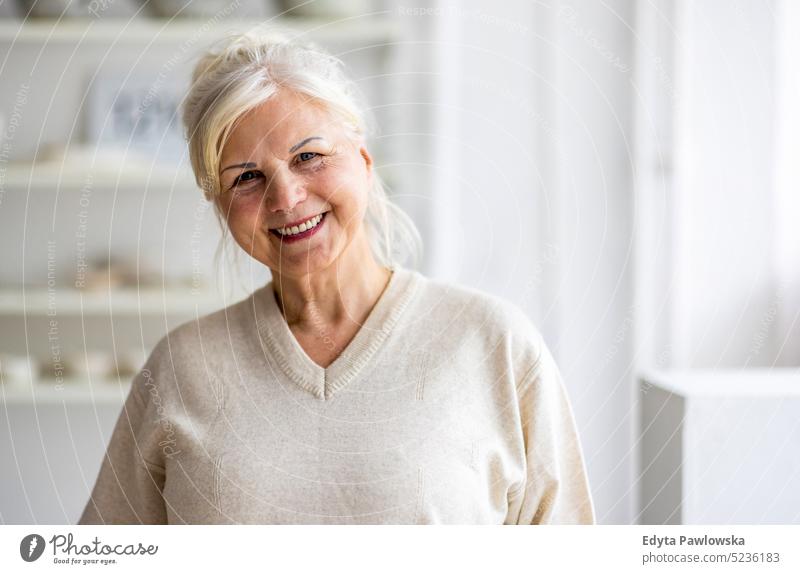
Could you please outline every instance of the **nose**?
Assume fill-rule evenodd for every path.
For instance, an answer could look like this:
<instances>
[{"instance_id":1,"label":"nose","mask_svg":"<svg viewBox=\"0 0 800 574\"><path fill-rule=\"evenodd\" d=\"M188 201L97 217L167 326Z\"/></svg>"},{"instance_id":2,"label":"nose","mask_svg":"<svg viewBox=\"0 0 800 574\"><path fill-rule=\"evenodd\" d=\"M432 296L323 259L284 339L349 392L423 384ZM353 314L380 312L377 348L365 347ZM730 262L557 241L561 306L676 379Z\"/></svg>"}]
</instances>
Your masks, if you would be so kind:
<instances>
[{"instance_id":1,"label":"nose","mask_svg":"<svg viewBox=\"0 0 800 574\"><path fill-rule=\"evenodd\" d=\"M278 171L273 176L271 180L268 184L267 194L267 208L272 212L289 212L298 204L305 200L307 195L301 180L296 176L290 172Z\"/></svg>"}]
</instances>

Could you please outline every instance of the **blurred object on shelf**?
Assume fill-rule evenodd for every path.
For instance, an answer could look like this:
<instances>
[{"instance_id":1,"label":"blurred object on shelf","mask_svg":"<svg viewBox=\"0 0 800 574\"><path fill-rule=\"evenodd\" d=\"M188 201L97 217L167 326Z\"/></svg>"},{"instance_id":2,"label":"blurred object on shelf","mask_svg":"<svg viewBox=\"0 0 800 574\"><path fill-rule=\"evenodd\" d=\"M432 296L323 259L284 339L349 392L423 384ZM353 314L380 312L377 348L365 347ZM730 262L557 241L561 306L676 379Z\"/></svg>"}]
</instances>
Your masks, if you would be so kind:
<instances>
[{"instance_id":1,"label":"blurred object on shelf","mask_svg":"<svg viewBox=\"0 0 800 574\"><path fill-rule=\"evenodd\" d=\"M72 354L66 357L66 369L70 378L78 379L86 381L100 381L108 379L116 369L113 356L110 352L90 350L85 351Z\"/></svg>"},{"instance_id":2,"label":"blurred object on shelf","mask_svg":"<svg viewBox=\"0 0 800 574\"><path fill-rule=\"evenodd\" d=\"M98 19L109 18L120 18L131 19L140 17L140 13L141 3L137 0L89 0L86 9L86 16Z\"/></svg>"},{"instance_id":3,"label":"blurred object on shelf","mask_svg":"<svg viewBox=\"0 0 800 574\"><path fill-rule=\"evenodd\" d=\"M22 4L23 10L29 13L30 17L37 18L58 18L83 17L88 15L88 8L89 0L22 0Z\"/></svg>"},{"instance_id":4,"label":"blurred object on shelf","mask_svg":"<svg viewBox=\"0 0 800 574\"><path fill-rule=\"evenodd\" d=\"M82 275L76 278L75 285L78 289L93 291L103 291L111 289L160 289L166 286L167 282L160 272L144 267L134 258L113 257L109 259L105 257L101 259L93 259L88 262L86 269L81 269Z\"/></svg>"},{"instance_id":5,"label":"blurred object on shelf","mask_svg":"<svg viewBox=\"0 0 800 574\"><path fill-rule=\"evenodd\" d=\"M49 143L41 145L35 161L28 159L15 159L8 162L4 182L7 188L48 191L67 190L81 190L88 193L95 189L103 191L120 190L139 191L154 190L181 193L194 193L198 191L192 173L187 169L179 168L132 151L99 144L97 155L94 146L70 144L69 152L62 144Z\"/></svg>"},{"instance_id":6,"label":"blurred object on shelf","mask_svg":"<svg viewBox=\"0 0 800 574\"><path fill-rule=\"evenodd\" d=\"M15 19L20 18L22 14L17 4L18 0L0 0L0 19ZM0 134L3 134L2 129L0 129ZM0 128L2 128L1 121L0 123Z\"/></svg>"},{"instance_id":7,"label":"blurred object on shelf","mask_svg":"<svg viewBox=\"0 0 800 574\"><path fill-rule=\"evenodd\" d=\"M361 16L369 14L375 11L371 0L314 0L310 2L307 0L282 0L281 2L286 12L286 16L316 18Z\"/></svg>"},{"instance_id":8,"label":"blurred object on shelf","mask_svg":"<svg viewBox=\"0 0 800 574\"><path fill-rule=\"evenodd\" d=\"M231 4L228 0L151 0L150 5L152 10L157 16L169 18L176 17L199 17L203 18L212 17L218 14L224 14Z\"/></svg>"},{"instance_id":9,"label":"blurred object on shelf","mask_svg":"<svg viewBox=\"0 0 800 574\"><path fill-rule=\"evenodd\" d=\"M157 16L170 18L174 17L185 18L221 18L225 17L246 18L266 18L274 16L279 12L276 0L239 0L235 3L228 0L151 0L150 5L151 9Z\"/></svg>"},{"instance_id":10,"label":"blurred object on shelf","mask_svg":"<svg viewBox=\"0 0 800 574\"><path fill-rule=\"evenodd\" d=\"M101 68L96 74L89 85L86 105L86 123L87 144L109 150L113 149L126 151L155 162L176 165L183 160L186 145L180 119L179 105L186 92L185 77L174 71L160 75L129 75L115 69Z\"/></svg>"},{"instance_id":11,"label":"blurred object on shelf","mask_svg":"<svg viewBox=\"0 0 800 574\"><path fill-rule=\"evenodd\" d=\"M46 359L40 359L38 362L36 377L34 377L34 382L47 381L51 381L54 383L61 383L66 378L70 376L69 369L67 363L59 350L55 350L51 349L51 355Z\"/></svg>"},{"instance_id":12,"label":"blurred object on shelf","mask_svg":"<svg viewBox=\"0 0 800 574\"><path fill-rule=\"evenodd\" d=\"M136 271L135 262L124 260L95 259L89 262L81 280L76 281L76 286L83 289L96 291L109 289L122 288L129 286L136 285Z\"/></svg>"},{"instance_id":13,"label":"blurred object on shelf","mask_svg":"<svg viewBox=\"0 0 800 574\"><path fill-rule=\"evenodd\" d=\"M46 19L57 18L83 18L92 19L115 18L135 18L141 5L135 0L21 0L22 15L30 9L29 17ZM3 4L13 4L12 0L4 0ZM3 15L2 3L0 5L0 15Z\"/></svg>"},{"instance_id":14,"label":"blurred object on shelf","mask_svg":"<svg viewBox=\"0 0 800 574\"><path fill-rule=\"evenodd\" d=\"M0 354L0 382L10 387L16 387L29 386L38 378L39 374L38 366L34 361L30 361L27 356L8 354Z\"/></svg>"},{"instance_id":15,"label":"blurred object on shelf","mask_svg":"<svg viewBox=\"0 0 800 574\"><path fill-rule=\"evenodd\" d=\"M66 379L76 383L129 381L137 374L144 365L143 354L142 350L133 348L118 352L99 350L88 350L74 353L67 355L64 361L64 368L56 373L49 362L42 362L42 375L39 380L44 384Z\"/></svg>"},{"instance_id":16,"label":"blurred object on shelf","mask_svg":"<svg viewBox=\"0 0 800 574\"><path fill-rule=\"evenodd\" d=\"M207 279L201 272L198 272L167 279L167 284L169 288L178 291L184 291L188 293L209 292L211 289L211 285Z\"/></svg>"},{"instance_id":17,"label":"blurred object on shelf","mask_svg":"<svg viewBox=\"0 0 800 574\"><path fill-rule=\"evenodd\" d=\"M123 382L129 380L137 374L142 368L145 361L142 349L129 349L117 353L115 363L111 373L109 373L109 377L112 381L116 378Z\"/></svg>"},{"instance_id":18,"label":"blurred object on shelf","mask_svg":"<svg viewBox=\"0 0 800 574\"><path fill-rule=\"evenodd\" d=\"M206 292L210 287L208 282L201 274L186 274L174 276L166 276L156 269L151 268L134 257L105 257L89 260L85 269L81 269L81 275L77 277L74 286L80 290L93 291L105 291L117 289L130 289L136 291L171 291L189 294L200 292Z\"/></svg>"}]
</instances>

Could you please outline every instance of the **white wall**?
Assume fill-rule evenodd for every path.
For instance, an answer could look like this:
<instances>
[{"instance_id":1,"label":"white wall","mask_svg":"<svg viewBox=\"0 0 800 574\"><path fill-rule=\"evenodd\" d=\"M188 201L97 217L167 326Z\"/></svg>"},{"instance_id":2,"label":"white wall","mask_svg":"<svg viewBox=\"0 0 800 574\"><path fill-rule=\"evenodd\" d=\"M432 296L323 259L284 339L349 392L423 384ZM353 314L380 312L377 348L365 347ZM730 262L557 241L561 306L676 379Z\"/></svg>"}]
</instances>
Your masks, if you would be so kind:
<instances>
[{"instance_id":1,"label":"white wall","mask_svg":"<svg viewBox=\"0 0 800 574\"><path fill-rule=\"evenodd\" d=\"M779 366L800 366L800 262L800 227L797 223L800 219L800 161L800 69L797 64L800 53L800 36L797 32L800 21L800 4L791 0L781 0L776 9L777 29L777 94L775 110L779 121L775 123L777 150L775 156L775 193L773 205L776 215L773 259L776 284L773 292L776 296L767 318L774 315L775 328L771 331L775 362Z\"/></svg>"},{"instance_id":2,"label":"white wall","mask_svg":"<svg viewBox=\"0 0 800 574\"><path fill-rule=\"evenodd\" d=\"M772 366L774 353L765 347L772 341L772 328L767 317L776 296L772 255L775 249L774 156L776 34L775 1L743 2L716 0L707 2L682 2L676 49L680 99L676 129L676 175L678 179L679 217L676 230L676 260L679 276L674 312L677 320L675 366L698 367Z\"/></svg>"},{"instance_id":3,"label":"white wall","mask_svg":"<svg viewBox=\"0 0 800 574\"><path fill-rule=\"evenodd\" d=\"M641 315L636 328L642 341L641 365L682 368L723 368L793 366L800 364L800 326L797 322L800 305L797 263L800 246L797 156L797 134L800 129L796 61L800 50L795 29L800 19L791 2L663 1L643 6L639 19L637 94L638 116L637 144L638 252L639 273L637 284Z\"/></svg>"}]
</instances>

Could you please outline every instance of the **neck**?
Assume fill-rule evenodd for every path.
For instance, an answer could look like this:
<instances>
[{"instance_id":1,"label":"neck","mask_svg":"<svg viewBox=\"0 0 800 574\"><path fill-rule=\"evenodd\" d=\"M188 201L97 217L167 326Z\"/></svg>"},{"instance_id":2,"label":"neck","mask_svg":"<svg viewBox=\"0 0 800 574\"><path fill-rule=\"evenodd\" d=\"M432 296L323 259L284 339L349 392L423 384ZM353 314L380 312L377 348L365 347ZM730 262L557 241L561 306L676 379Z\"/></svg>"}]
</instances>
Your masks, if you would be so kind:
<instances>
[{"instance_id":1,"label":"neck","mask_svg":"<svg viewBox=\"0 0 800 574\"><path fill-rule=\"evenodd\" d=\"M323 324L333 325L345 322L362 323L382 294L391 275L390 270L378 264L373 255L363 230L330 267L297 277L289 276L273 271L273 288L276 299L289 325L300 329Z\"/></svg>"}]
</instances>

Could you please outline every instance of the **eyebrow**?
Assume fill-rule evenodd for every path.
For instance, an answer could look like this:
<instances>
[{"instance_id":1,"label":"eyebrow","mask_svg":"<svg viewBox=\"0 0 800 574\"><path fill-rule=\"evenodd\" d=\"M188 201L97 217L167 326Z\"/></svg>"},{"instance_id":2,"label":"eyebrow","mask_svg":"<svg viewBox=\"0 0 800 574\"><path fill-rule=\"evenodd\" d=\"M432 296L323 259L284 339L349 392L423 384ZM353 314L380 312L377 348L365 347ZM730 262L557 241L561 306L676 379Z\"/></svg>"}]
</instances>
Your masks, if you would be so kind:
<instances>
[{"instance_id":1,"label":"eyebrow","mask_svg":"<svg viewBox=\"0 0 800 574\"><path fill-rule=\"evenodd\" d=\"M299 142L293 146L289 149L289 153L291 153L302 147L308 143L315 140L323 140L324 138L320 136L313 136L305 139ZM245 162L247 163L235 164L231 165L224 168L220 173L222 173L229 169L238 168L252 168L257 167L257 164L252 162Z\"/></svg>"},{"instance_id":2,"label":"eyebrow","mask_svg":"<svg viewBox=\"0 0 800 574\"><path fill-rule=\"evenodd\" d=\"M227 167L223 169L221 173L229 169L236 168L252 168L257 166L257 164L252 162L245 162L247 163L236 164L228 166Z\"/></svg>"},{"instance_id":3,"label":"eyebrow","mask_svg":"<svg viewBox=\"0 0 800 574\"><path fill-rule=\"evenodd\" d=\"M315 140L319 140L324 139L320 136L312 136L301 141L293 146L289 149L289 153L291 153L302 147L311 141Z\"/></svg>"}]
</instances>

